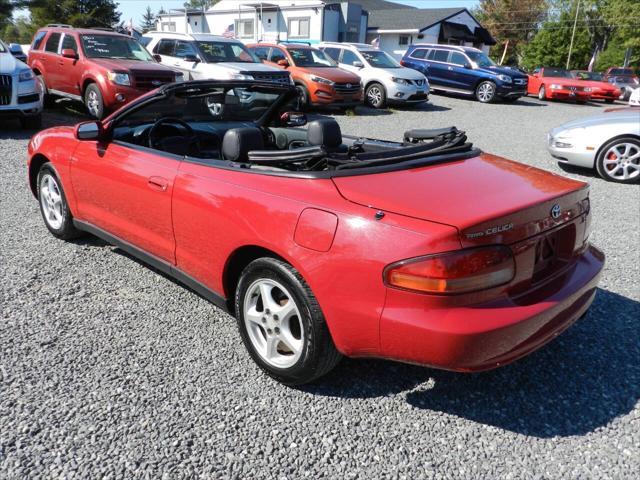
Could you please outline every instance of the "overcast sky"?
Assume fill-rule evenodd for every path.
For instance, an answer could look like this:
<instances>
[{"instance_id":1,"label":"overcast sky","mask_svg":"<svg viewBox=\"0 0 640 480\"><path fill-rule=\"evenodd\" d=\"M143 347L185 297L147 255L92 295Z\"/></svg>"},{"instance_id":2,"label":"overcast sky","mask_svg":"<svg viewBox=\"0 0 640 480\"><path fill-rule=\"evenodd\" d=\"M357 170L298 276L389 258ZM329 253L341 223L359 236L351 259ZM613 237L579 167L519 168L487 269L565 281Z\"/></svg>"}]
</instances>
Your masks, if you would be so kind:
<instances>
[{"instance_id":1,"label":"overcast sky","mask_svg":"<svg viewBox=\"0 0 640 480\"><path fill-rule=\"evenodd\" d=\"M134 25L140 24L143 13L149 5L155 14L162 6L166 10L173 8L181 8L185 0L178 1L174 0L115 0L119 5L119 11L122 13L121 20L127 23L132 18ZM470 8L478 4L478 0L394 0L398 3L401 3L423 8L460 7L465 7ZM358 0L351 0L356 4Z\"/></svg>"}]
</instances>

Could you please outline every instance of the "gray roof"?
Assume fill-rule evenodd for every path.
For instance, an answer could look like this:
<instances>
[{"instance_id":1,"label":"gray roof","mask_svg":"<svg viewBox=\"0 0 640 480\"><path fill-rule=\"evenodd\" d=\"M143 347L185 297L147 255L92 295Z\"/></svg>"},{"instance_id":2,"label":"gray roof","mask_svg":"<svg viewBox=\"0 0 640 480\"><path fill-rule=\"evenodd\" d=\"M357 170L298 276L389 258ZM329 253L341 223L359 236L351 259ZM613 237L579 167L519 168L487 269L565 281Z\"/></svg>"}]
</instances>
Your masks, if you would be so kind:
<instances>
[{"instance_id":1,"label":"gray roof","mask_svg":"<svg viewBox=\"0 0 640 480\"><path fill-rule=\"evenodd\" d=\"M355 4L359 4L363 9L367 11L378 10L401 9L415 9L417 8L412 6L401 4L395 3L383 0L351 0Z\"/></svg>"},{"instance_id":2,"label":"gray roof","mask_svg":"<svg viewBox=\"0 0 640 480\"><path fill-rule=\"evenodd\" d=\"M404 9L369 10L368 29L398 30L413 29L422 30L467 9L458 7L457 8L417 9L408 12Z\"/></svg>"}]
</instances>

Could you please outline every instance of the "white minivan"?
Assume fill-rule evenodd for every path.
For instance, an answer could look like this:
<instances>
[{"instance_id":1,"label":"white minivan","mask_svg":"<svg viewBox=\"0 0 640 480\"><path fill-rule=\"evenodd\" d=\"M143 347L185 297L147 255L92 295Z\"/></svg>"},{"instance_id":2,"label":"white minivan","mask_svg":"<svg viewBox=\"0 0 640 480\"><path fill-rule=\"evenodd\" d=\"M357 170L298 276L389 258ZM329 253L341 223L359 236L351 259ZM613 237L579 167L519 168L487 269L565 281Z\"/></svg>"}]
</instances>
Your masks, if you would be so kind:
<instances>
[{"instance_id":1,"label":"white minivan","mask_svg":"<svg viewBox=\"0 0 640 480\"><path fill-rule=\"evenodd\" d=\"M147 32L140 41L163 65L181 70L185 75L185 80L213 79L218 80L254 80L270 82L287 85L293 85L289 72L264 64L238 40L207 34L187 34L168 32Z\"/></svg>"},{"instance_id":2,"label":"white minivan","mask_svg":"<svg viewBox=\"0 0 640 480\"><path fill-rule=\"evenodd\" d=\"M429 82L423 74L415 70L401 66L398 62L385 52L367 44L322 42L319 46L321 50L338 63L339 67L355 73L360 76L364 90L364 102L373 108L382 108L389 104L410 104L427 102L429 93Z\"/></svg>"}]
</instances>

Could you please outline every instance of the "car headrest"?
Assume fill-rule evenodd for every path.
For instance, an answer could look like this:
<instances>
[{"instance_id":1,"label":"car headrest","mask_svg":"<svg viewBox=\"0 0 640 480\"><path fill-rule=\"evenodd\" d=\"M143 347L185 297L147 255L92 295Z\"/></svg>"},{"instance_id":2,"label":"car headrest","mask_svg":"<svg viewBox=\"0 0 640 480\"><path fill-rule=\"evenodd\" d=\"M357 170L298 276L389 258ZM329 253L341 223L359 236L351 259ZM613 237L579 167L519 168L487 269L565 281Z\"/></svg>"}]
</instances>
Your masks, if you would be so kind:
<instances>
[{"instance_id":1,"label":"car headrest","mask_svg":"<svg viewBox=\"0 0 640 480\"><path fill-rule=\"evenodd\" d=\"M222 144L222 150L223 158L231 161L244 162L248 162L248 152L254 150L259 150L264 149L264 139L262 133L258 128L250 127L230 129L225 133Z\"/></svg>"},{"instance_id":2,"label":"car headrest","mask_svg":"<svg viewBox=\"0 0 640 480\"><path fill-rule=\"evenodd\" d=\"M338 123L332 119L320 119L310 122L307 126L307 140L310 145L318 146L322 146L330 149L339 147L342 143L341 131Z\"/></svg>"}]
</instances>

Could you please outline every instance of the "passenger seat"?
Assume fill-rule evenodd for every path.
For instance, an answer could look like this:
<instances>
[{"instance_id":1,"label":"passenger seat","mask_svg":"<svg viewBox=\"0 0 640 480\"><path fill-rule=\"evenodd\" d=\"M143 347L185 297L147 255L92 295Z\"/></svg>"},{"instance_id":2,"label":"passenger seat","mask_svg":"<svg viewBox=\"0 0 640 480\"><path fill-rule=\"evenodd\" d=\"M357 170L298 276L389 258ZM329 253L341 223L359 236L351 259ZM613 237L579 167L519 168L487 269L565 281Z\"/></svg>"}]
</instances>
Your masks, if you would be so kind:
<instances>
[{"instance_id":1,"label":"passenger seat","mask_svg":"<svg viewBox=\"0 0 640 480\"><path fill-rule=\"evenodd\" d=\"M342 144L342 140L341 131L338 123L332 119L320 119L310 122L307 126L307 141L310 146L321 146L326 152L333 153L337 152L342 153L347 152L347 146Z\"/></svg>"},{"instance_id":2,"label":"passenger seat","mask_svg":"<svg viewBox=\"0 0 640 480\"><path fill-rule=\"evenodd\" d=\"M248 162L248 152L256 150L262 150L265 148L263 134L258 128L250 127L238 128L228 130L223 137L222 148L222 154L224 159L236 162Z\"/></svg>"}]
</instances>

